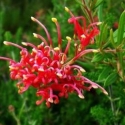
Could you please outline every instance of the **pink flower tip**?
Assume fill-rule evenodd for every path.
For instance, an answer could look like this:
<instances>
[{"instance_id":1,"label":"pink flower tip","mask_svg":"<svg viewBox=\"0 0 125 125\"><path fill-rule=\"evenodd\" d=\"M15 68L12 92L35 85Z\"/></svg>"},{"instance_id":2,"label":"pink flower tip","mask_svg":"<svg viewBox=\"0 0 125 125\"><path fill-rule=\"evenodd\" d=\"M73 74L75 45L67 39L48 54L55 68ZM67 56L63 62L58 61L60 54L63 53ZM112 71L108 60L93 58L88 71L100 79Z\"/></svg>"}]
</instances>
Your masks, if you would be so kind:
<instances>
[{"instance_id":1,"label":"pink flower tip","mask_svg":"<svg viewBox=\"0 0 125 125\"><path fill-rule=\"evenodd\" d=\"M2 42L6 45L9 45L9 42L7 41Z\"/></svg>"},{"instance_id":2,"label":"pink flower tip","mask_svg":"<svg viewBox=\"0 0 125 125\"><path fill-rule=\"evenodd\" d=\"M38 38L38 35L35 33L33 33L33 36L36 38Z\"/></svg>"},{"instance_id":3,"label":"pink flower tip","mask_svg":"<svg viewBox=\"0 0 125 125\"><path fill-rule=\"evenodd\" d=\"M107 91L103 91L104 94L108 95L108 92Z\"/></svg>"},{"instance_id":4,"label":"pink flower tip","mask_svg":"<svg viewBox=\"0 0 125 125\"><path fill-rule=\"evenodd\" d=\"M52 103L54 102L52 98L48 98L48 100L51 104Z\"/></svg>"},{"instance_id":5,"label":"pink flower tip","mask_svg":"<svg viewBox=\"0 0 125 125\"><path fill-rule=\"evenodd\" d=\"M37 20L33 17L31 17L32 22L33 21L35 21Z\"/></svg>"},{"instance_id":6,"label":"pink flower tip","mask_svg":"<svg viewBox=\"0 0 125 125\"><path fill-rule=\"evenodd\" d=\"M78 98L84 99L84 96L81 94L77 95L80 97Z\"/></svg>"},{"instance_id":7,"label":"pink flower tip","mask_svg":"<svg viewBox=\"0 0 125 125\"><path fill-rule=\"evenodd\" d=\"M69 12L69 11L68 7L65 7L65 11L68 12Z\"/></svg>"}]
</instances>

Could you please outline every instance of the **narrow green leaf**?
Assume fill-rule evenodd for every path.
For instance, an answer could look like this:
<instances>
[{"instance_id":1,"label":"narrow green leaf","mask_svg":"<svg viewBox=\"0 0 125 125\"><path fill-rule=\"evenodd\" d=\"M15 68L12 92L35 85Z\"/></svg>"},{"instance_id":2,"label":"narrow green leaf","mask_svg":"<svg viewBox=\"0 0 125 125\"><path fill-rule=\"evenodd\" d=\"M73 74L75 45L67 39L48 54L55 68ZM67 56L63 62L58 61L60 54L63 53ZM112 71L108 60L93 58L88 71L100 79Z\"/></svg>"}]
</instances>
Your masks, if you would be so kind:
<instances>
[{"instance_id":1,"label":"narrow green leaf","mask_svg":"<svg viewBox=\"0 0 125 125\"><path fill-rule=\"evenodd\" d=\"M7 31L6 31L4 35L5 40L7 41L11 41L12 40L12 36L11 32Z\"/></svg>"},{"instance_id":2,"label":"narrow green leaf","mask_svg":"<svg viewBox=\"0 0 125 125\"><path fill-rule=\"evenodd\" d=\"M118 30L117 39L117 47L121 47L119 46L123 44L124 33L125 25L125 11L123 11L120 17ZM121 51L117 53L118 59L120 65L121 75L122 79L124 76L124 65L123 56L123 52Z\"/></svg>"},{"instance_id":3,"label":"narrow green leaf","mask_svg":"<svg viewBox=\"0 0 125 125\"><path fill-rule=\"evenodd\" d=\"M92 10L96 8L95 6L97 2L97 0L92 0L94 1L88 1L90 2L89 6L90 4L90 9Z\"/></svg>"},{"instance_id":4,"label":"narrow green leaf","mask_svg":"<svg viewBox=\"0 0 125 125\"><path fill-rule=\"evenodd\" d=\"M112 72L107 78L104 83L105 86L108 86L116 82L117 78L117 76L118 76L116 72Z\"/></svg>"},{"instance_id":5,"label":"narrow green leaf","mask_svg":"<svg viewBox=\"0 0 125 125\"><path fill-rule=\"evenodd\" d=\"M125 3L123 2L121 2L121 6L124 10L125 8Z\"/></svg>"},{"instance_id":6,"label":"narrow green leaf","mask_svg":"<svg viewBox=\"0 0 125 125\"><path fill-rule=\"evenodd\" d=\"M102 15L103 8L103 4L99 4L103 1L102 0L98 0L97 3L96 7L97 6L99 5L98 10L98 15L99 21L101 21L102 23L103 19L103 13Z\"/></svg>"},{"instance_id":7,"label":"narrow green leaf","mask_svg":"<svg viewBox=\"0 0 125 125\"><path fill-rule=\"evenodd\" d=\"M109 74L112 70L111 67L108 66L108 67L103 68L102 71L99 76L98 79L99 82L104 82L109 75Z\"/></svg>"},{"instance_id":8,"label":"narrow green leaf","mask_svg":"<svg viewBox=\"0 0 125 125\"><path fill-rule=\"evenodd\" d=\"M18 29L15 36L15 41L20 41L22 33L22 28L21 27L19 28Z\"/></svg>"},{"instance_id":9,"label":"narrow green leaf","mask_svg":"<svg viewBox=\"0 0 125 125\"><path fill-rule=\"evenodd\" d=\"M117 41L117 42L118 47L121 43L123 39L124 32L125 22L125 11L123 11L120 17L118 30Z\"/></svg>"},{"instance_id":10,"label":"narrow green leaf","mask_svg":"<svg viewBox=\"0 0 125 125\"><path fill-rule=\"evenodd\" d=\"M114 48L116 47L115 42L113 35L113 30L111 28L110 33L110 39L111 43Z\"/></svg>"},{"instance_id":11,"label":"narrow green leaf","mask_svg":"<svg viewBox=\"0 0 125 125\"><path fill-rule=\"evenodd\" d=\"M116 43L117 43L118 29L114 31L114 32L112 31L113 33L114 42L116 47ZM125 38L125 32L124 32L124 34L123 34L123 38ZM121 44L124 44L124 43L122 43L123 42L123 39L122 41ZM124 31L125 31L125 27L124 27ZM112 29L111 30L112 30ZM110 35L111 35L111 34Z\"/></svg>"},{"instance_id":12,"label":"narrow green leaf","mask_svg":"<svg viewBox=\"0 0 125 125\"><path fill-rule=\"evenodd\" d=\"M100 33L101 31L100 38L100 47L103 48L105 43L106 44L107 44L108 32L109 32L108 29L107 24L104 24L104 22L102 28L101 26L101 30Z\"/></svg>"},{"instance_id":13,"label":"narrow green leaf","mask_svg":"<svg viewBox=\"0 0 125 125\"><path fill-rule=\"evenodd\" d=\"M93 64L89 62L85 62L79 61L77 59L76 63L84 68L88 70L96 68L93 66L95 65L91 65Z\"/></svg>"},{"instance_id":14,"label":"narrow green leaf","mask_svg":"<svg viewBox=\"0 0 125 125\"><path fill-rule=\"evenodd\" d=\"M102 5L103 0L97 0L96 5L95 3L95 8L99 6L101 3Z\"/></svg>"},{"instance_id":15,"label":"narrow green leaf","mask_svg":"<svg viewBox=\"0 0 125 125\"><path fill-rule=\"evenodd\" d=\"M97 55L96 53L91 62L98 62L103 60L104 59L104 55L99 53Z\"/></svg>"}]
</instances>

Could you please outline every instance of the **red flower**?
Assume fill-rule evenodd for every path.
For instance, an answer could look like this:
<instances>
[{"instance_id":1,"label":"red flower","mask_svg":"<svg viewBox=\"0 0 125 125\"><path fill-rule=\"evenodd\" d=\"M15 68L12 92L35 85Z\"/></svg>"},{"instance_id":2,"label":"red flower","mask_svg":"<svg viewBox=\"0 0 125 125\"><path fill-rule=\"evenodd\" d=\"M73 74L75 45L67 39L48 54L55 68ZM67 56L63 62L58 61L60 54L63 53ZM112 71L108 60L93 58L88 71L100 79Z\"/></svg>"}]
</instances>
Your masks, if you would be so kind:
<instances>
[{"instance_id":1,"label":"red flower","mask_svg":"<svg viewBox=\"0 0 125 125\"><path fill-rule=\"evenodd\" d=\"M80 57L86 54L87 53L94 52L97 50L89 49L81 51L78 54L78 48L75 48L76 50L75 56L69 62L69 57L68 59L67 55L70 45L71 39L70 37L66 37L66 38L68 42L66 47L64 51L61 50L62 42L60 30L60 27L56 18L52 18L52 21L56 24L57 28L58 38L58 47L53 48L53 43L49 33L48 32L46 28L43 24L33 17L30 18L34 21L38 23L45 31L48 39L48 43L41 35L33 33L34 36L42 40L42 42L40 45L36 46L31 43L28 43L22 42L23 45L32 47L32 52L27 52L29 51L25 48L19 45L9 42L5 41L4 44L7 45L12 45L21 49L20 53L21 59L20 57L20 61L17 62L9 58L4 57L0 57L0 59L7 60L10 62L10 75L11 79L16 80L18 80L17 86L18 88L18 92L21 93L25 92L31 85L33 87L38 91L36 92L37 96L41 96L41 99L36 102L37 105L43 103L41 102L46 101L46 105L49 107L51 102L56 104L59 102L59 98L62 97L68 97L68 93L75 92L80 98L84 98L83 91L85 90L89 91L92 88L100 88L106 95L107 93L102 87L86 78L82 76L82 72L84 72L83 68L79 66L74 64L75 60L76 60Z\"/></svg>"},{"instance_id":2,"label":"red flower","mask_svg":"<svg viewBox=\"0 0 125 125\"><path fill-rule=\"evenodd\" d=\"M65 10L70 13L71 17L72 18L68 19L68 22L74 25L74 34L80 41L82 49L86 49L85 48L90 42L93 43L94 43L94 37L99 34L99 30L96 25L98 25L101 23L99 22L93 23L87 26L86 21L86 20L83 16L75 17L70 10L66 7L65 6ZM83 25L82 27L79 21L79 20L81 20Z\"/></svg>"}]
</instances>

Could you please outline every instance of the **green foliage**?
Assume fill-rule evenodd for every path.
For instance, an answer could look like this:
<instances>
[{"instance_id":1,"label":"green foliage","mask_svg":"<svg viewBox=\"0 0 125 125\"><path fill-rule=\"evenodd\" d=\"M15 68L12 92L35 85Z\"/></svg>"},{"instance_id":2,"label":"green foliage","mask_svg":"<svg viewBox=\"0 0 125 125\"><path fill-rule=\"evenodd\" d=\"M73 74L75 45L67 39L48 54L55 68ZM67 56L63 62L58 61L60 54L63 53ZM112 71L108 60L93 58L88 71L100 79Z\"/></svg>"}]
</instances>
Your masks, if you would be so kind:
<instances>
[{"instance_id":1,"label":"green foliage","mask_svg":"<svg viewBox=\"0 0 125 125\"><path fill-rule=\"evenodd\" d=\"M112 72L106 79L104 83L105 86L108 86L114 83L116 83L117 77L117 72Z\"/></svg>"},{"instance_id":2,"label":"green foliage","mask_svg":"<svg viewBox=\"0 0 125 125\"><path fill-rule=\"evenodd\" d=\"M100 82L104 83L106 79L109 75L111 73L112 69L110 66L106 66L108 67L103 67L105 68L101 69L102 71L100 73L98 77L98 82Z\"/></svg>"},{"instance_id":3,"label":"green foliage","mask_svg":"<svg viewBox=\"0 0 125 125\"><path fill-rule=\"evenodd\" d=\"M103 60L104 59L104 55L99 53L98 53L96 54L95 54L92 60L92 62L99 62Z\"/></svg>"},{"instance_id":4,"label":"green foliage","mask_svg":"<svg viewBox=\"0 0 125 125\"><path fill-rule=\"evenodd\" d=\"M124 35L125 23L124 24L125 20L125 12L124 10L120 17L119 23L118 32L117 37L118 35L117 40L117 45L119 46L121 43L124 37Z\"/></svg>"},{"instance_id":5,"label":"green foliage","mask_svg":"<svg viewBox=\"0 0 125 125\"><path fill-rule=\"evenodd\" d=\"M111 111L112 110L107 110L106 108L99 105L92 107L90 112L91 112L92 115L95 119L97 121L101 124L99 125L107 125L112 123L112 116L113 118Z\"/></svg>"}]
</instances>

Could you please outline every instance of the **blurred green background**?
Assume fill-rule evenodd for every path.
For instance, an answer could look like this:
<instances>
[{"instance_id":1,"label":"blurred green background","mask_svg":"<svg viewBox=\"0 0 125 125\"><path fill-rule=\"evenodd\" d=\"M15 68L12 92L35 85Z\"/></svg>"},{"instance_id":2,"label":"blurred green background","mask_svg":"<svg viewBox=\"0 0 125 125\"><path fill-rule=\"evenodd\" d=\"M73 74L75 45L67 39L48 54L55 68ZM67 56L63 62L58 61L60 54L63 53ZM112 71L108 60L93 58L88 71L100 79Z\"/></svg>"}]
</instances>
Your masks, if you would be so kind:
<instances>
[{"instance_id":1,"label":"blurred green background","mask_svg":"<svg viewBox=\"0 0 125 125\"><path fill-rule=\"evenodd\" d=\"M16 81L9 79L8 62L0 60L0 125L125 125L125 111L124 107L125 103L125 98L123 89L124 87L122 80L117 84L106 88L107 91L113 87L113 96L117 100L114 102L115 108L119 111L116 117L112 112L111 101L108 97L97 91L93 90L89 92L85 92L85 99L83 100L79 98L75 94L71 94L68 99L61 99L59 104L53 105L49 108L46 107L44 103L39 106L36 106L35 102L37 98L35 94L35 89L31 88L27 91L21 95L18 94L16 86ZM13 42L19 44L24 41L25 42L31 42L36 45L41 43L41 41L33 37L32 33L38 33L45 36L44 31L38 25L31 21L31 16L33 16L40 20L48 29L56 45L57 40L56 29L54 24L51 20L52 17L56 17L61 25L62 36L65 40L65 36L73 36L73 29L72 25L69 25L67 21L69 17L70 17L68 13L64 11L64 7L66 6L72 10L75 15L84 15L83 11L84 7L80 5L81 0L73 0L75 1L67 0L19 0L21 1L13 0L1 0L0 3L0 55L13 58L13 59L18 60L19 58L19 51L17 48L3 45L4 40ZM92 10L90 10L98 16L98 8L103 5L102 12L103 20L107 25L108 29L113 28L114 32L117 28L117 24L119 20L120 15L125 7L123 0L116 1L112 0L91 0L97 2L101 2ZM97 69L92 67L91 69L86 67L87 72L85 75L93 81L97 82L101 69ZM97 65L91 62L90 66ZM99 83L103 86L103 83ZM87 0L89 4L89 0Z\"/></svg>"}]
</instances>

